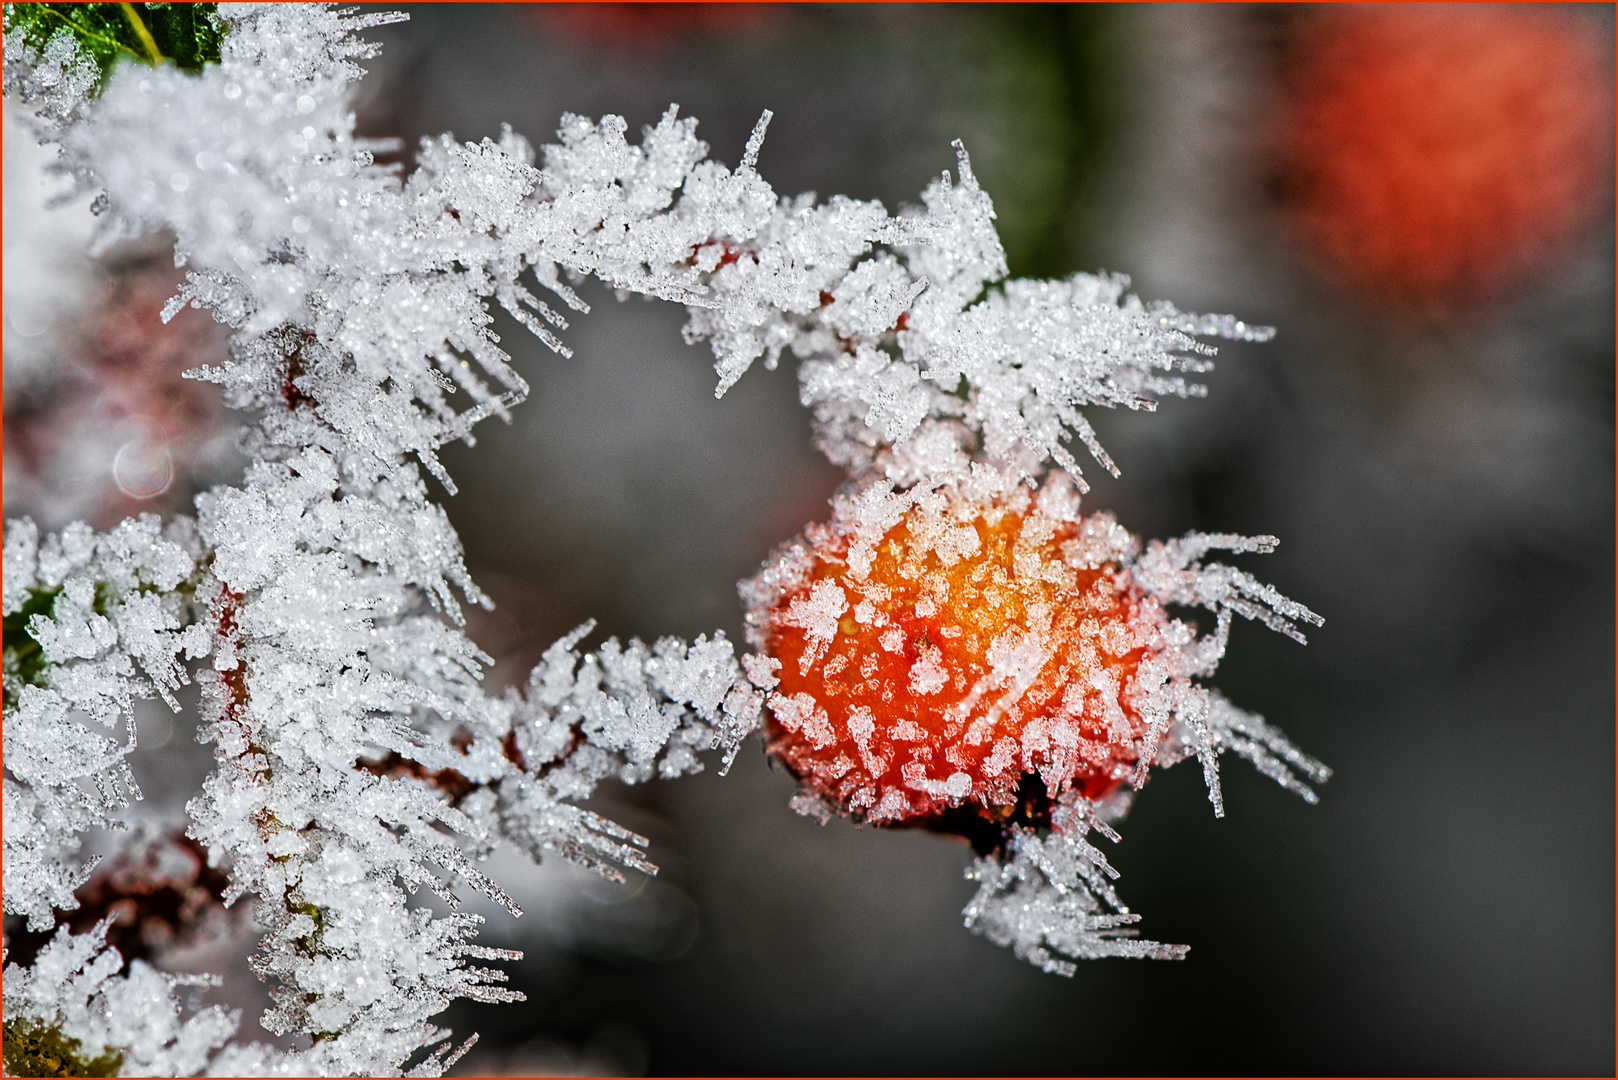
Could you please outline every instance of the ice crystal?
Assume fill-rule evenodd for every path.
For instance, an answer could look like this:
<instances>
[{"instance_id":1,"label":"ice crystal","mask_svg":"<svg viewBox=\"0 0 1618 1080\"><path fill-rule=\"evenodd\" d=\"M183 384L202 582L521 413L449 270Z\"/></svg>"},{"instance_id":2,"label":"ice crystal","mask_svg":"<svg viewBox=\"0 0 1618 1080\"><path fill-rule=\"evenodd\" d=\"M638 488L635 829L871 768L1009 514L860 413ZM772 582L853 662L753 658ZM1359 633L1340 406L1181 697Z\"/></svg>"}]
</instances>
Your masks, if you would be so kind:
<instances>
[{"instance_id":1,"label":"ice crystal","mask_svg":"<svg viewBox=\"0 0 1618 1080\"><path fill-rule=\"evenodd\" d=\"M70 910L78 905L72 894L94 865L73 866L81 832L92 826L121 828L120 813L139 792L124 757L135 747L130 705L135 698L171 694L188 679L184 661L202 656L209 647L205 628L186 619L187 596L181 586L192 583L197 543L189 522L180 519L166 529L148 514L97 536L81 525L41 540L27 519L7 524L4 549L4 606L6 633L4 756L8 775L4 790L5 910L28 916L30 930L48 929L54 924L53 908ZM109 729L126 719L127 741L121 744L79 719Z\"/></svg>"},{"instance_id":2,"label":"ice crystal","mask_svg":"<svg viewBox=\"0 0 1618 1080\"><path fill-rule=\"evenodd\" d=\"M979 891L964 911L966 926L1049 973L1071 976L1076 970L1071 960L1110 957L1183 959L1187 948L1137 939L1132 927L1140 918L1121 903L1108 880L1118 876L1100 852L1086 841L1082 831L1076 835L1054 832L1043 838L1029 830L1014 826L1008 845L1009 856L990 855L978 858L967 877L980 883Z\"/></svg>"},{"instance_id":3,"label":"ice crystal","mask_svg":"<svg viewBox=\"0 0 1618 1080\"><path fill-rule=\"evenodd\" d=\"M173 990L178 986L217 985L216 978L166 974L137 959L120 975L124 962L116 949L105 946L106 919L89 933L73 936L63 926L27 969L10 963L4 969L4 990L7 1018L6 1064L14 1076L16 1043L48 1031L82 1055L81 1069L96 1059L117 1061L124 1075L191 1076L205 1069L213 1052L235 1033L240 1016L213 1005L184 1019ZM108 1075L97 1071L63 1072L56 1075Z\"/></svg>"},{"instance_id":4,"label":"ice crystal","mask_svg":"<svg viewBox=\"0 0 1618 1080\"><path fill-rule=\"evenodd\" d=\"M104 932L54 938L30 967L6 970L8 1014L149 1071L393 1073L446 1035L427 1022L453 1000L516 1001L499 971L466 964L519 955L472 944L478 918L410 905L423 885L454 907L462 884L522 911L475 863L501 837L535 856L554 852L613 877L626 867L654 873L645 839L577 805L608 778L631 784L700 770L699 751L721 748L725 766L765 717L823 749L845 737L872 755L863 778L876 780L873 709L838 712L791 679L870 658L832 649L852 623L898 656L881 623L931 617L943 597L896 595L880 578L933 559L954 567L986 543L976 519L1005 509L1021 531L1002 553L1023 585L1081 577L1136 611L1125 627L1073 628L1066 645L1131 659L1111 684L1086 668L1072 685L1114 725L1104 763L1037 715L998 761L934 775L921 760L898 763L898 780L840 803L874 820L1024 799L1017 775L1039 775L1038 813L1011 822L981 860L969 925L1052 971L1065 957L1175 955L1174 948L1131 940L1103 858L1083 840L1154 764L1198 756L1219 810L1215 758L1231 749L1296 791L1326 773L1274 731L1192 680L1213 670L1234 614L1288 631L1319 618L1238 570L1201 561L1210 549L1267 550L1274 540L1195 535L1145 549L1106 516L1078 514L1079 465L1063 444L1075 437L1113 471L1080 407L1151 408L1156 395L1191 395L1212 351L1197 336L1263 340L1268 329L1137 300L1119 275L1009 282L990 203L965 156L897 217L873 201L778 197L757 170L770 114L764 114L733 170L717 162L674 106L632 146L623 119L563 116L557 143L538 150L508 127L499 140L424 139L408 177L373 163L384 144L355 137L352 89L374 47L355 32L396 19L312 4L222 6L217 61L198 70L120 63L104 78L67 32L38 43L7 34L5 92L32 107L36 134L60 148L60 165L104 212L101 242L164 229L188 277L164 318L190 303L231 328L229 360L191 372L253 417L243 482L200 494L195 517L140 518L99 535L78 524L45 538L25 519L5 530L5 909L48 931L94 866L76 855L85 828L114 827L136 788L123 758L134 748L133 701L173 695L195 673L217 767L188 805L189 835L228 876L224 905L251 894L264 935L251 965L273 988L264 1028L314 1039L300 1054L231 1045L220 1013L179 1023L160 975L104 946ZM853 476L832 527L815 527L747 586L755 652L738 659L724 635L580 647L590 623L553 645L522 689L492 696L480 686L487 657L462 633L462 602L486 605L420 469L454 491L437 449L520 402L528 389L490 328L493 303L564 355L565 310L588 310L571 285L584 277L688 306L687 340L711 343L721 395L756 361L794 354L821 448ZM1009 715L1047 662L1035 587L987 634L972 685L954 657L925 649L895 683L919 700L952 687ZM1162 604L1199 605L1218 613L1210 636L1162 615ZM848 758L796 804L829 815ZM817 578L813 558L834 548L851 576ZM918 742L909 718L883 715L883 739ZM899 527L918 544L896 567L886 545ZM446 1043L415 1066L425 1076L452 1064ZM803 645L782 656L768 634L788 628ZM1107 779L1093 791L1072 785L1092 765ZM124 720L126 742L100 734Z\"/></svg>"},{"instance_id":5,"label":"ice crystal","mask_svg":"<svg viewBox=\"0 0 1618 1080\"><path fill-rule=\"evenodd\" d=\"M3 88L6 97L26 100L36 112L36 131L44 138L54 138L88 113L92 94L102 76L89 49L81 48L70 27L63 26L40 42L37 35L12 32L8 20L7 32L4 36L4 67Z\"/></svg>"}]
</instances>

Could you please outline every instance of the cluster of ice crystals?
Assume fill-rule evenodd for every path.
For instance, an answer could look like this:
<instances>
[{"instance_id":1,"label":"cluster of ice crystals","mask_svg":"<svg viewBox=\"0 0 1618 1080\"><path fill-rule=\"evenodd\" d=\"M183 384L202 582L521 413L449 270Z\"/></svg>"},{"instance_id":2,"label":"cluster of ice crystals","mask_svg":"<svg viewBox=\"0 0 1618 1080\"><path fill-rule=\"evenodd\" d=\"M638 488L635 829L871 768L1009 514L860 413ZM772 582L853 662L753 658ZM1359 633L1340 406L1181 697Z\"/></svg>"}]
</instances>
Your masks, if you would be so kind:
<instances>
[{"instance_id":1,"label":"cluster of ice crystals","mask_svg":"<svg viewBox=\"0 0 1618 1080\"><path fill-rule=\"evenodd\" d=\"M989 197L978 185L960 143L957 181L946 172L923 193L923 205L889 219L877 204L838 199L818 208L808 197L781 200L768 217L697 251L697 269L708 269L703 253L723 251L686 328L687 339L712 338L722 393L757 356L773 365L784 347L799 357L803 402L815 410L821 447L834 461L857 473L875 469L902 486L969 470L972 461L989 462L1020 477L1034 474L1053 461L1079 478L1079 465L1062 443L1076 435L1104 467L1117 473L1079 409L1087 404L1152 409L1155 395L1196 395L1204 390L1169 372L1205 372L1214 349L1194 339L1193 333L1264 341L1273 331L1224 316L1187 315L1166 303L1145 304L1126 292L1127 277L1078 273L1066 281L1012 281L995 289L1008 272Z\"/></svg>"},{"instance_id":2,"label":"cluster of ice crystals","mask_svg":"<svg viewBox=\"0 0 1618 1080\"><path fill-rule=\"evenodd\" d=\"M3 88L5 97L26 99L33 107L32 123L41 140L53 138L89 113L92 94L100 77L95 62L81 50L70 31L64 28L50 38L42 49L37 49L18 34L5 35Z\"/></svg>"},{"instance_id":3,"label":"cluster of ice crystals","mask_svg":"<svg viewBox=\"0 0 1618 1080\"><path fill-rule=\"evenodd\" d=\"M1324 782L1332 773L1256 715L1237 708L1216 691L1192 680L1212 673L1223 655L1233 613L1258 620L1302 642L1293 620L1320 625L1321 617L1232 567L1198 561L1210 550L1271 551L1276 538L1194 534L1177 541L1153 542L1142 556L1137 542L1103 514L1087 519L1079 543L1070 542L1063 553L1072 564L1113 559L1128 570L1133 582L1160 603L1204 607L1218 613L1214 632L1197 638L1186 624L1158 619L1138 620L1132 629L1149 650L1136 671L1128 703L1147 723L1133 778L1135 789L1144 782L1149 765L1167 767L1190 756L1199 759L1216 817L1224 814L1217 762L1222 752L1234 752L1286 789L1315 804L1317 796L1304 780ZM1108 881L1118 875L1085 837L1092 828L1117 841L1105 819L1121 817L1134 791L1125 788L1095 804L1069 792L1053 814L1053 831L1045 836L1015 826L1005 852L979 858L967 874L980 888L963 913L967 927L1050 973L1073 975L1072 960L1109 956L1180 959L1187 947L1137 940L1127 927L1140 918L1121 905Z\"/></svg>"},{"instance_id":4,"label":"cluster of ice crystals","mask_svg":"<svg viewBox=\"0 0 1618 1080\"><path fill-rule=\"evenodd\" d=\"M218 985L215 978L165 974L137 958L122 975L123 961L117 949L105 945L106 921L87 934L71 935L64 925L42 949L30 967L8 964L3 972L7 1021L28 1021L78 1041L86 1058L97 1058L107 1049L122 1056L121 1075L170 1076L196 1075L208 1065L210 1056L236 1032L240 1011L228 1013L216 1004L182 1019L182 1008L174 993L176 986Z\"/></svg>"},{"instance_id":5,"label":"cluster of ice crystals","mask_svg":"<svg viewBox=\"0 0 1618 1080\"><path fill-rule=\"evenodd\" d=\"M444 1035L425 1021L461 996L484 1002L522 1001L524 995L494 985L507 979L503 971L464 966L462 958L520 960L521 953L469 944L482 918L458 913L435 919L425 908L409 909L386 871L376 871L366 851L337 841L306 862L288 906L265 899L257 910L268 931L253 964L257 973L280 984L271 992L276 1004L263 1019L263 1027L277 1034L312 1031L353 1068L384 1061L396 1069L410 1052Z\"/></svg>"},{"instance_id":6,"label":"cluster of ice crystals","mask_svg":"<svg viewBox=\"0 0 1618 1080\"><path fill-rule=\"evenodd\" d=\"M1076 972L1072 960L1108 957L1182 959L1188 947L1138 939L1132 925L1141 919L1122 904L1109 882L1118 876L1101 852L1085 839L1091 826L1117 840L1111 829L1091 817L1097 809L1075 797L1056 813L1067 818L1046 836L1015 826L1005 853L980 857L966 873L980 887L964 911L966 927L1049 973L1070 976Z\"/></svg>"},{"instance_id":7,"label":"cluster of ice crystals","mask_svg":"<svg viewBox=\"0 0 1618 1080\"><path fill-rule=\"evenodd\" d=\"M1268 553L1280 542L1273 536L1245 537L1233 534L1205 534L1192 532L1182 539L1151 543L1135 567L1135 577L1164 603L1199 606L1218 611L1227 609L1259 622L1305 645L1306 639L1294 623L1323 624L1320 616L1244 572L1221 564L1204 567L1197 561L1210 550Z\"/></svg>"},{"instance_id":8,"label":"cluster of ice crystals","mask_svg":"<svg viewBox=\"0 0 1618 1080\"><path fill-rule=\"evenodd\" d=\"M1012 281L997 289L1007 270L991 207L958 143L958 180L944 174L923 193L922 205L891 218L880 204L837 197L818 205L811 195L780 199L753 168L770 114L763 116L735 172L707 159L694 125L672 107L636 148L625 141L623 120L567 117L537 176L538 223L513 231L531 237L526 256L539 279L574 307L583 307L555 278L555 269L594 274L618 288L684 302L690 311L686 339L711 341L721 395L760 357L772 368L786 348L799 358L803 402L815 409L821 446L834 461L859 473L874 467L902 486L970 470L972 461L989 462L1021 478L1054 461L1078 478L1079 466L1062 443L1076 435L1106 468L1116 471L1078 407L1096 405L1153 408L1155 395L1202 393L1174 371L1206 372L1213 350L1192 334L1264 341L1273 331L1224 316L1191 315L1128 295L1124 276L1078 274L1065 281ZM526 148L509 133L500 145L525 162Z\"/></svg>"},{"instance_id":9,"label":"cluster of ice crystals","mask_svg":"<svg viewBox=\"0 0 1618 1080\"><path fill-rule=\"evenodd\" d=\"M456 996L510 1001L496 974L463 962L515 956L469 945L475 921L409 908L407 894L424 885L452 903L460 880L519 910L471 861L503 832L533 852L557 851L613 874L618 863L650 869L635 835L571 804L608 776L629 782L696 771L698 750L734 746L756 726L760 701L723 638L606 645L579 663L576 636L557 646L524 695L490 698L478 686L485 657L461 632L457 595L487 604L466 573L458 539L409 459L412 455L453 491L435 451L527 393L490 329L486 301L499 303L559 352L566 321L518 280L524 273L574 308L584 308L560 276L596 273L615 285L697 303L704 292L692 250L768 216L774 201L747 161L735 174L713 162L674 111L632 151L613 117L598 126L569 117L542 173L521 136L475 145L429 139L409 179L372 164L375 149L353 135L352 85L373 48L352 35L395 16L359 16L311 5L246 5L224 8L223 60L198 74L124 64L92 103L70 38L35 54L7 47L7 86L50 121L42 129L86 189L102 189L114 235L168 229L188 282L166 311L205 306L234 330L229 362L195 374L220 385L228 404L262 414L245 442L256 458L241 486L204 493L195 523L129 523L101 537L77 526L43 544L26 521L7 531L6 613L51 601L27 626L40 670L7 706L6 907L47 928L89 869L71 864L82 829L111 823L132 785L120 747L74 719L114 723L138 696L170 694L187 677L184 662L208 654L201 736L214 744L219 766L190 805L191 832L231 874L227 903L252 892L267 931L254 967L277 986L267 1028L321 1036L307 1060L290 1067L256 1049L234 1049L213 1064L227 1070L393 1071L440 1035L425 1022ZM668 206L683 185L684 216Z\"/></svg>"},{"instance_id":10,"label":"cluster of ice crystals","mask_svg":"<svg viewBox=\"0 0 1618 1080\"><path fill-rule=\"evenodd\" d=\"M130 707L135 699L161 695L175 706L172 692L188 680L184 663L209 651L210 635L188 621L188 601L181 586L194 580L197 540L190 522L180 518L164 529L154 515L143 515L99 536L80 524L40 541L37 528L27 519L7 523L4 547L4 610L8 623L25 619L29 642L7 666L4 756L8 775L4 790L5 911L28 916L30 930L46 930L55 922L52 910L78 907L72 893L95 865L75 866L80 833L88 827L121 828L120 812L140 794L124 757L136 746ZM127 718L127 741L120 743L85 723L113 729Z\"/></svg>"},{"instance_id":11,"label":"cluster of ice crystals","mask_svg":"<svg viewBox=\"0 0 1618 1080\"><path fill-rule=\"evenodd\" d=\"M576 646L594 627L589 622L553 645L533 672L524 695L508 693L510 731L503 743L521 771L500 783L494 798L475 801L504 835L537 858L545 851L561 854L614 880L623 880L619 865L655 874L657 868L645 859L646 839L576 805L607 778L634 784L657 777L669 779L702 770L697 751L724 746L727 767L741 739L758 726L762 697L737 667L732 646L722 633L687 644L668 637L650 648L633 639L624 647L613 638L581 658Z\"/></svg>"},{"instance_id":12,"label":"cluster of ice crystals","mask_svg":"<svg viewBox=\"0 0 1618 1080\"><path fill-rule=\"evenodd\" d=\"M1044 835L1014 825L1005 851L981 857L966 872L980 887L963 912L967 928L1013 950L1016 955L1049 973L1070 976L1076 971L1072 960L1111 956L1159 959L1183 959L1189 947L1139 940L1131 926L1141 918L1121 903L1110 883L1119 875L1086 837L1092 829L1116 843L1120 837L1107 822L1123 817L1135 791L1126 787L1096 802L1069 793L1061 798L1052 815L1052 830ZM1298 774L1320 783L1331 777L1330 770L1292 745L1282 734L1255 715L1236 708L1215 691L1190 686L1184 689L1195 704L1184 707L1196 722L1176 724L1168 741L1158 748L1154 762L1165 767L1190 754L1202 757L1216 813L1222 813L1216 773L1208 764L1227 749L1252 762L1259 771L1312 804L1318 798Z\"/></svg>"}]
</instances>

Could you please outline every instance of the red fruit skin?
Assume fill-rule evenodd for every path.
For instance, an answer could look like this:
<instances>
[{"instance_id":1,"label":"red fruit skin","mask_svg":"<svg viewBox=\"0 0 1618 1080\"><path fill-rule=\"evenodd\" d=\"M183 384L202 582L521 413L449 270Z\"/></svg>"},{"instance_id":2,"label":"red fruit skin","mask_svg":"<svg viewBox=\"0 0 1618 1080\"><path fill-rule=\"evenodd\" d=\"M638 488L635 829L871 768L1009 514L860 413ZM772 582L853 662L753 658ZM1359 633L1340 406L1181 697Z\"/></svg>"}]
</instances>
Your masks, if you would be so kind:
<instances>
[{"instance_id":1,"label":"red fruit skin","mask_svg":"<svg viewBox=\"0 0 1618 1080\"><path fill-rule=\"evenodd\" d=\"M1576 23L1561 15L1507 6L1396 5L1328 10L1311 19L1295 38L1282 130L1286 200L1294 225L1325 266L1361 293L1441 312L1492 298L1551 265L1593 211L1610 156L1612 86Z\"/></svg>"},{"instance_id":2,"label":"red fruit skin","mask_svg":"<svg viewBox=\"0 0 1618 1080\"><path fill-rule=\"evenodd\" d=\"M1097 535L1125 535L1105 514L1074 523L1047 516L1022 499L1020 505L977 507L955 503L941 514L913 507L881 537L862 574L851 530L817 525L800 542L794 579L769 610L755 615L767 655L780 663L766 729L768 748L813 793L848 815L876 824L919 824L953 806L973 806L993 821L1017 804L1023 774L1037 773L1051 799L1070 789L1092 799L1107 795L1132 773L1147 726L1131 703L1139 667L1161 635L1165 617L1116 562L1096 560Z\"/></svg>"},{"instance_id":3,"label":"red fruit skin","mask_svg":"<svg viewBox=\"0 0 1618 1080\"><path fill-rule=\"evenodd\" d=\"M710 3L575 3L532 5L524 12L547 36L569 38L614 51L664 51L697 34L741 33L766 27L780 19L780 12L774 5L736 2Z\"/></svg>"}]
</instances>

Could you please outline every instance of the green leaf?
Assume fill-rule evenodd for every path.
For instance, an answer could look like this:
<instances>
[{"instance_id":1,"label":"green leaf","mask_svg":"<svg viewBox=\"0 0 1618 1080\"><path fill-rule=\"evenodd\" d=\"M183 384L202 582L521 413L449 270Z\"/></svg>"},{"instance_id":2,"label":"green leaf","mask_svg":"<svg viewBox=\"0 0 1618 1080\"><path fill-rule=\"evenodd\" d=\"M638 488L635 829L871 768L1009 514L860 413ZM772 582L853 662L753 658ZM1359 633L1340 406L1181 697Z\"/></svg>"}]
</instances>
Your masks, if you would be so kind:
<instances>
[{"instance_id":1,"label":"green leaf","mask_svg":"<svg viewBox=\"0 0 1618 1080\"><path fill-rule=\"evenodd\" d=\"M4 707L8 709L13 705L23 684L43 685L43 675L47 665L41 646L28 631L28 623L36 614L48 614L52 611L56 597L62 591L59 586L52 588L32 588L27 591L27 598L19 611L5 615L3 621L3 657Z\"/></svg>"},{"instance_id":2,"label":"green leaf","mask_svg":"<svg viewBox=\"0 0 1618 1080\"><path fill-rule=\"evenodd\" d=\"M213 3L8 3L3 6L3 30L7 36L19 34L37 49L42 49L51 38L66 30L100 69L102 85L120 58L154 65L170 63L184 71L198 72L204 64L219 62L220 33Z\"/></svg>"},{"instance_id":3,"label":"green leaf","mask_svg":"<svg viewBox=\"0 0 1618 1080\"><path fill-rule=\"evenodd\" d=\"M3 1059L7 1075L21 1077L105 1077L118 1075L123 1063L123 1054L105 1047L102 1053L93 1057L88 1055L80 1040L63 1034L59 1027L42 1025L30 1019L5 1020L3 1030Z\"/></svg>"}]
</instances>

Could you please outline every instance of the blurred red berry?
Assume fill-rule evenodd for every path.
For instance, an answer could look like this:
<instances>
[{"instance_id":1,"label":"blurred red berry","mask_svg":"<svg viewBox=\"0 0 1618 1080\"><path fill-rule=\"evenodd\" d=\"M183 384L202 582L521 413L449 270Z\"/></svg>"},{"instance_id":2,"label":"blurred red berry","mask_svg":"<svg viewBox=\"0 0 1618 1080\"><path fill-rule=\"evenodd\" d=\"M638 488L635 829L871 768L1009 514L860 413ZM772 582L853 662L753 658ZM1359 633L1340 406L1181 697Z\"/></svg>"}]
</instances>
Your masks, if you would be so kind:
<instances>
[{"instance_id":1,"label":"blurred red berry","mask_svg":"<svg viewBox=\"0 0 1618 1080\"><path fill-rule=\"evenodd\" d=\"M568 3L534 5L528 13L547 35L586 41L606 48L643 50L660 47L698 33L724 33L751 30L778 18L780 12L771 5L748 3Z\"/></svg>"},{"instance_id":2,"label":"blurred red berry","mask_svg":"<svg viewBox=\"0 0 1618 1080\"><path fill-rule=\"evenodd\" d=\"M1592 211L1604 171L1613 90L1586 37L1564 16L1510 6L1418 6L1333 9L1312 18L1297 34L1282 127L1285 189L1291 218L1309 245L1334 273L1362 292L1440 309L1488 299L1550 265Z\"/></svg>"}]
</instances>

